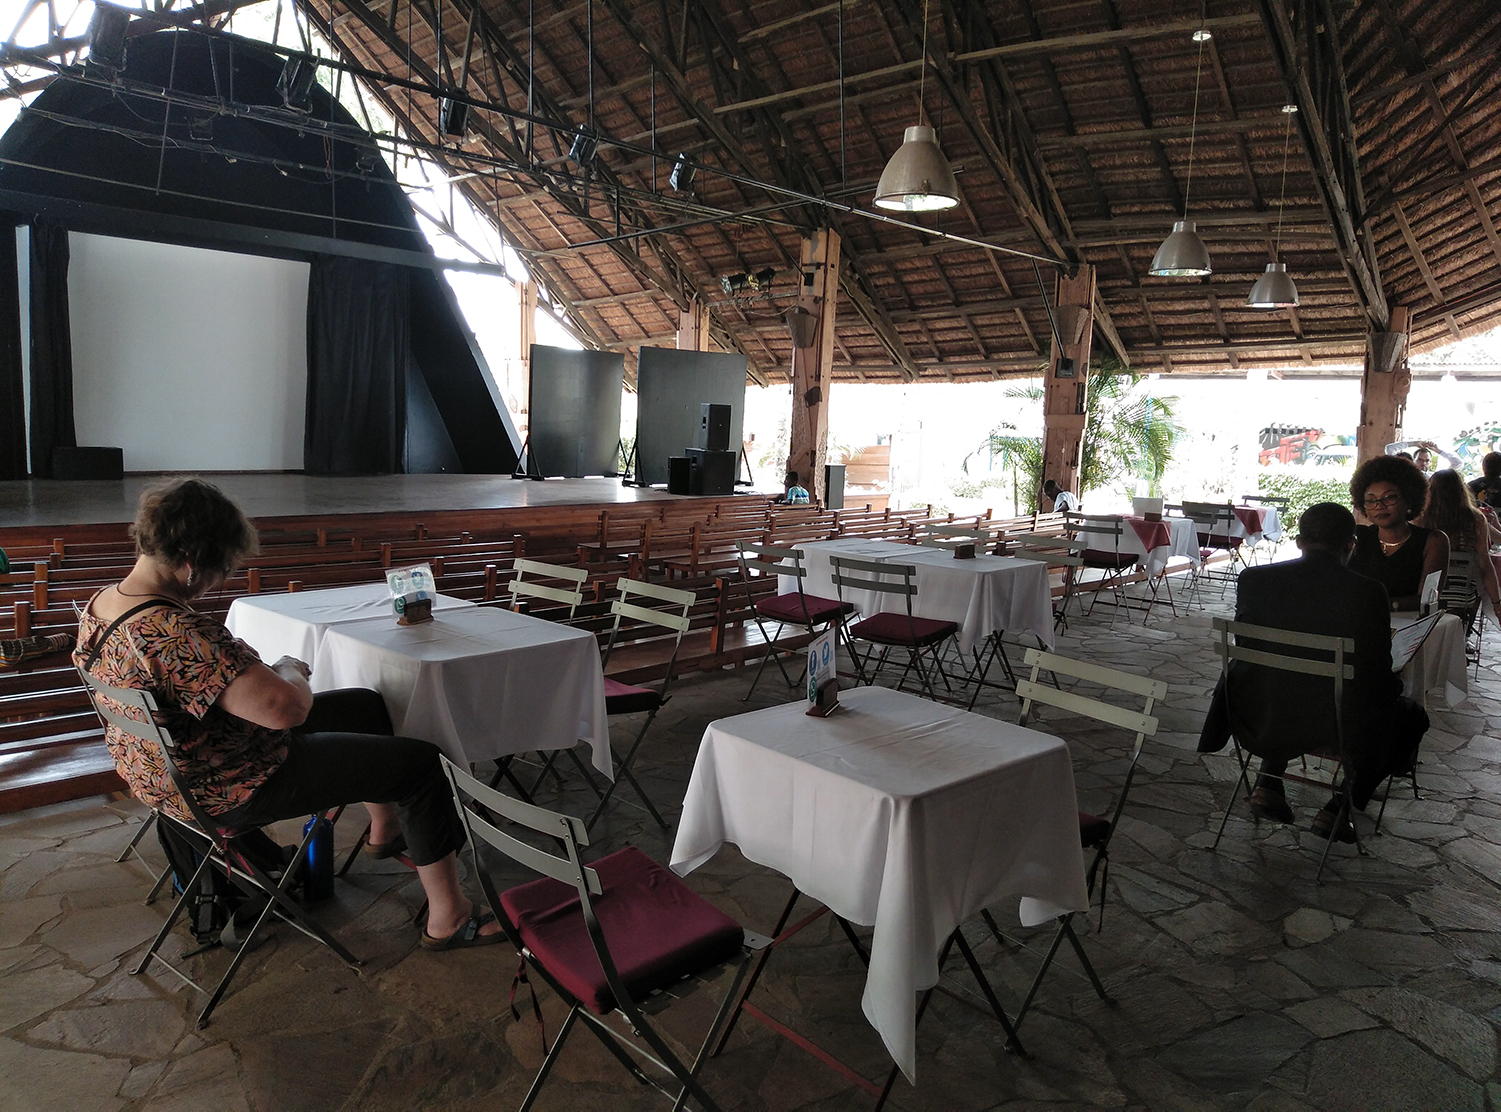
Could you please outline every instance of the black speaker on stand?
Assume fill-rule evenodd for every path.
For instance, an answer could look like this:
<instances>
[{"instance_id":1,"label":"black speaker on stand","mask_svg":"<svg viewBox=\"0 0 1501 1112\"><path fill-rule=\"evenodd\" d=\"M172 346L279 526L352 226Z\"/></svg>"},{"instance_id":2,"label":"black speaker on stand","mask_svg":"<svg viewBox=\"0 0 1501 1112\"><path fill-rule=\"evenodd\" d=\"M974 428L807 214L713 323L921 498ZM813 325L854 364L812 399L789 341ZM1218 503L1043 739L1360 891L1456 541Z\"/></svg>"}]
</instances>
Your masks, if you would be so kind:
<instances>
[{"instance_id":1,"label":"black speaker on stand","mask_svg":"<svg viewBox=\"0 0 1501 1112\"><path fill-rule=\"evenodd\" d=\"M722 404L701 403L700 410L701 417L697 448L712 451L726 451L730 449L731 406Z\"/></svg>"}]
</instances>

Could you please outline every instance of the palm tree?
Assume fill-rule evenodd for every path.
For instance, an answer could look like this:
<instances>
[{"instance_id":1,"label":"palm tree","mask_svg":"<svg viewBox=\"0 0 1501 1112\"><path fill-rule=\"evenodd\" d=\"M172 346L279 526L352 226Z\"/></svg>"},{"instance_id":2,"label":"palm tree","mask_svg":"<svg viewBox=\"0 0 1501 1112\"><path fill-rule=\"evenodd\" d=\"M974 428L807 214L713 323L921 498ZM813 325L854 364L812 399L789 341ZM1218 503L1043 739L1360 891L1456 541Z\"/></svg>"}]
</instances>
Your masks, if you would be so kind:
<instances>
[{"instance_id":1,"label":"palm tree","mask_svg":"<svg viewBox=\"0 0 1501 1112\"><path fill-rule=\"evenodd\" d=\"M1089 402L1080 463L1080 490L1085 491L1105 487L1113 481L1145 477L1156 491L1173 453L1174 440L1183 431L1175 420L1176 397L1136 396L1136 388L1142 376L1124 371L1114 355L1101 355L1092 361L1088 385ZM984 451L1012 469L1017 482L1025 483L1028 491L1026 513L1036 509L1037 494L1042 481L1042 441L1038 438L1017 436L1014 426L1005 421L990 432L985 443L963 461L967 473L970 460ZM1030 384L1007 389L1006 396L1040 402L1044 397L1042 386Z\"/></svg>"}]
</instances>

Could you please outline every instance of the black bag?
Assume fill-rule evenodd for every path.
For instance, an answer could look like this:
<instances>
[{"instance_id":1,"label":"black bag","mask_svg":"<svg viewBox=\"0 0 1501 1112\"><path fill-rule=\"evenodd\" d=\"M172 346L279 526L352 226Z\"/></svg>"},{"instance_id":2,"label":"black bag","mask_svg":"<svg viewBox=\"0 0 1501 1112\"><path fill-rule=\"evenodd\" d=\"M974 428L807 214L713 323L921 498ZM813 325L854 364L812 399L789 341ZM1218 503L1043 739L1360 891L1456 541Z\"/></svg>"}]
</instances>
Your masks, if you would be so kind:
<instances>
[{"instance_id":1,"label":"black bag","mask_svg":"<svg viewBox=\"0 0 1501 1112\"><path fill-rule=\"evenodd\" d=\"M224 929L247 902L255 902L258 909L264 906L264 896L258 892L248 893L219 867L210 867L203 872L187 905L188 921L199 946L217 943ZM208 839L173 822L159 820L157 828L160 845L172 868L174 892L180 895L197 870L209 848ZM287 852L259 829L236 836L231 845L272 879L277 881L285 867Z\"/></svg>"}]
</instances>

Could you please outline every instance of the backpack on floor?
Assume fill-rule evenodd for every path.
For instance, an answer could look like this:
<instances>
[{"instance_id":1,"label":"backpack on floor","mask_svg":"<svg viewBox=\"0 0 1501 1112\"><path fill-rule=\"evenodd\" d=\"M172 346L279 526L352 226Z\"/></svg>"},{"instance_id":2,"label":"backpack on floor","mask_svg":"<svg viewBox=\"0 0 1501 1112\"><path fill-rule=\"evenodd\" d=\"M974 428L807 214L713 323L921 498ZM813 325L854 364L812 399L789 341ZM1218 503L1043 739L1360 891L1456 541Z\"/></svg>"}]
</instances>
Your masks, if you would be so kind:
<instances>
[{"instance_id":1,"label":"backpack on floor","mask_svg":"<svg viewBox=\"0 0 1501 1112\"><path fill-rule=\"evenodd\" d=\"M211 867L203 872L187 905L187 920L199 946L208 946L221 941L221 934L242 906L253 901L263 908L265 899L258 893L250 895L224 873L223 868ZM180 895L192 879L209 848L207 839L173 822L160 820L156 825L160 845L172 868L174 892ZM234 838L235 847L275 880L285 867L285 852L262 831L254 830Z\"/></svg>"}]
</instances>

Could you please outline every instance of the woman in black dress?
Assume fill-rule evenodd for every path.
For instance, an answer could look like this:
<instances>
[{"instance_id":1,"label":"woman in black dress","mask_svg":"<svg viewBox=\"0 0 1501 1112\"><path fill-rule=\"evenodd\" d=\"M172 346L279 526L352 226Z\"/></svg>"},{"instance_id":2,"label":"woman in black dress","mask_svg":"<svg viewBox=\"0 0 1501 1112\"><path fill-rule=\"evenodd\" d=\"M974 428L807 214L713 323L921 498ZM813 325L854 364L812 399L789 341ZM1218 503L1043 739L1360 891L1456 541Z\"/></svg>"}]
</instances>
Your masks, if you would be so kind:
<instances>
[{"instance_id":1,"label":"woman in black dress","mask_svg":"<svg viewBox=\"0 0 1501 1112\"><path fill-rule=\"evenodd\" d=\"M1421 586L1431 572L1447 569L1449 542L1443 533L1411 524L1422 514L1427 496L1427 481L1415 464L1395 456L1379 456L1358 467L1350 484L1353 508L1372 524L1357 527L1356 549L1348 564L1351 570L1383 583L1394 611L1418 610Z\"/></svg>"}]
</instances>

